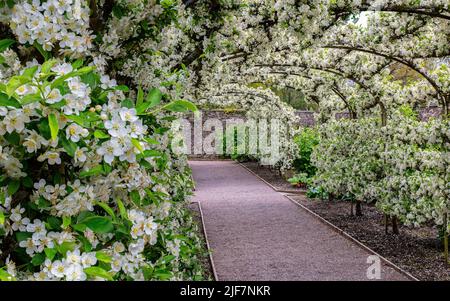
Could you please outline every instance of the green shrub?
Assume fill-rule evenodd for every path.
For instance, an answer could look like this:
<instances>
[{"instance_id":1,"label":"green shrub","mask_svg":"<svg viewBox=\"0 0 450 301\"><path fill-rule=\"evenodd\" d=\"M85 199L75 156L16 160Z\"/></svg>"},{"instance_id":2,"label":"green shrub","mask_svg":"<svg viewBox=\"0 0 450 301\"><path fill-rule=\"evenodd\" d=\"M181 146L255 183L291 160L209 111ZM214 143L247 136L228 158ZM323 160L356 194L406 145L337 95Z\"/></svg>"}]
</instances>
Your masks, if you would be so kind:
<instances>
[{"instance_id":1,"label":"green shrub","mask_svg":"<svg viewBox=\"0 0 450 301\"><path fill-rule=\"evenodd\" d=\"M311 154L316 145L318 145L319 141L319 134L317 130L313 128L304 128L299 135L294 138L295 143L299 146L299 152L298 156L294 161L294 167L298 173L306 173L310 177L314 176L316 172L316 168L311 162Z\"/></svg>"},{"instance_id":2,"label":"green shrub","mask_svg":"<svg viewBox=\"0 0 450 301\"><path fill-rule=\"evenodd\" d=\"M299 187L306 186L310 185L311 181L311 178L305 173L300 173L295 175L291 178L287 180L293 185Z\"/></svg>"},{"instance_id":3,"label":"green shrub","mask_svg":"<svg viewBox=\"0 0 450 301\"><path fill-rule=\"evenodd\" d=\"M314 187L309 187L307 192L306 195L309 198L316 198L324 200L328 199L328 192L321 186L318 186Z\"/></svg>"}]
</instances>

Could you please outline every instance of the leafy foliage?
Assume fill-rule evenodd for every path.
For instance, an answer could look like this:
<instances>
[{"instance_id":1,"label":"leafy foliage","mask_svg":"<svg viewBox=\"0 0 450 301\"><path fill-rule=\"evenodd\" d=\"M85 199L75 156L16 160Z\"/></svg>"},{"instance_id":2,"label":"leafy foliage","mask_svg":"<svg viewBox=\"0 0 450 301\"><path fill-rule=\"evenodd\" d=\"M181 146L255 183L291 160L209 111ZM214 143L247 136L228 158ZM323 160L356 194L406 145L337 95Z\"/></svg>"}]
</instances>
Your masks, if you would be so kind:
<instances>
[{"instance_id":1,"label":"leafy foliage","mask_svg":"<svg viewBox=\"0 0 450 301\"><path fill-rule=\"evenodd\" d=\"M317 131L313 128L303 128L299 134L293 138L298 147L299 151L298 157L295 159L293 164L297 172L301 173L305 173L309 178L315 175L316 170L315 166L311 162L311 154L314 148L319 142L319 135Z\"/></svg>"}]
</instances>

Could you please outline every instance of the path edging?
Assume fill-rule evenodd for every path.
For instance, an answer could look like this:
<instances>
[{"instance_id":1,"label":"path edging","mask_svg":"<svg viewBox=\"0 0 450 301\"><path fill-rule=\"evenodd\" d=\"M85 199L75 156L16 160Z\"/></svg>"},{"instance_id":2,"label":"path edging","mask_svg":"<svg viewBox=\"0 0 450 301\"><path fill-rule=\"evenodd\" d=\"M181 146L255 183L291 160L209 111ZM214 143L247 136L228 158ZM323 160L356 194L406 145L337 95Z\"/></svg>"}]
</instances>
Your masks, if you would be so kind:
<instances>
[{"instance_id":1,"label":"path edging","mask_svg":"<svg viewBox=\"0 0 450 301\"><path fill-rule=\"evenodd\" d=\"M214 261L212 255L212 250L210 247L210 246L207 235L205 226L203 213L200 201L191 201L191 203L197 203L199 209L202 226L203 235L205 239L207 249L210 262L214 278L215 281L219 281L218 276L216 272Z\"/></svg>"},{"instance_id":2,"label":"path edging","mask_svg":"<svg viewBox=\"0 0 450 301\"><path fill-rule=\"evenodd\" d=\"M306 195L306 191L302 191L290 190L276 189L275 187L275 190L276 192L285 193L300 195Z\"/></svg>"},{"instance_id":3,"label":"path edging","mask_svg":"<svg viewBox=\"0 0 450 301\"><path fill-rule=\"evenodd\" d=\"M284 193L295 194L302 195L306 195L307 191L308 190L297 190L283 189L279 189L269 183L260 176L258 175L249 168L243 164L244 163L234 161L234 162L239 164L248 170L262 179L263 179L265 183L271 186L271 188L277 192Z\"/></svg>"},{"instance_id":4,"label":"path edging","mask_svg":"<svg viewBox=\"0 0 450 301\"><path fill-rule=\"evenodd\" d=\"M375 251L358 240L346 232L325 219L319 215L303 205L294 200L287 195L280 193L280 194L299 207L303 209L316 218L324 224L330 227L337 233L348 240L349 240L370 253L377 256L382 260L389 266L408 277L410 279L416 281L421 281L411 274L395 264ZM253 171L241 163L239 162L234 162L241 166L249 172L274 190L274 191L279 192L274 186Z\"/></svg>"}]
</instances>

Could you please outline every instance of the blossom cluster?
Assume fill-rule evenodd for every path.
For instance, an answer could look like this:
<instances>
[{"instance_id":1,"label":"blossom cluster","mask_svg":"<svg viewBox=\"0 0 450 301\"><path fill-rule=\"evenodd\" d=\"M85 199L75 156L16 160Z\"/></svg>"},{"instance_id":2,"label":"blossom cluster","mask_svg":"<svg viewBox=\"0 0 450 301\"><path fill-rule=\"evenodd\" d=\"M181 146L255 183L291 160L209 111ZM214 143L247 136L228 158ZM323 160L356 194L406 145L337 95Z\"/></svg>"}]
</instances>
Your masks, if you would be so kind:
<instances>
[{"instance_id":1,"label":"blossom cluster","mask_svg":"<svg viewBox=\"0 0 450 301\"><path fill-rule=\"evenodd\" d=\"M394 216L407 225L419 226L430 220L438 225L443 225L444 217L449 211L449 191L448 187L449 179L449 125L447 120L433 119L426 121L419 121L415 116L408 113L403 108L393 113L392 118L385 127L381 127L375 118L331 121L321 126L321 141L314 151L312 157L313 164L317 167L316 184L324 187L329 193L352 200L363 202L375 202L377 207L387 215Z\"/></svg>"},{"instance_id":2,"label":"blossom cluster","mask_svg":"<svg viewBox=\"0 0 450 301\"><path fill-rule=\"evenodd\" d=\"M18 38L18 41L23 44L27 43L41 45L43 49L49 51L56 47L63 53L70 54L74 54L79 56L86 53L92 46L92 42L94 37L89 27L89 20L90 10L85 0L52 0L46 1L34 0L30 3L24 1L14 6L13 13L11 17L11 27Z\"/></svg>"},{"instance_id":3,"label":"blossom cluster","mask_svg":"<svg viewBox=\"0 0 450 301\"><path fill-rule=\"evenodd\" d=\"M262 139L270 140L270 131L271 121L277 120L279 127L279 132L276 138L276 142L278 146L277 151L273 150L269 152L261 150L254 154L249 154L255 159L266 165L276 166L283 170L290 169L298 151L297 146L292 139L299 130L298 118L295 114L293 108L282 102L279 97L269 89L261 87L257 88L251 88L236 84L231 84L213 89L204 93L202 98L197 102L201 105L206 104L218 107L231 107L235 106L246 111L246 118L261 122L262 120L267 122L267 128L260 127L259 137ZM266 130L266 136L262 133ZM279 156L274 157L276 152Z\"/></svg>"},{"instance_id":4,"label":"blossom cluster","mask_svg":"<svg viewBox=\"0 0 450 301\"><path fill-rule=\"evenodd\" d=\"M0 213L2 217L0 236L2 242L17 243L18 249L1 248L5 265L0 274L1 279L38 280L140 280L163 279L199 279L202 269L195 253L202 249L195 231L195 225L186 210L184 202L187 198L192 182L186 160L175 155L170 149L172 133L161 129L170 127L163 118L168 115L152 116L124 94L129 90L106 75L97 73L91 65L83 67L81 59L72 62L53 59L41 64L31 62L1 84L1 92L4 97L0 109L0 167L3 176L0 181ZM29 263L33 268L23 269Z\"/></svg>"}]
</instances>

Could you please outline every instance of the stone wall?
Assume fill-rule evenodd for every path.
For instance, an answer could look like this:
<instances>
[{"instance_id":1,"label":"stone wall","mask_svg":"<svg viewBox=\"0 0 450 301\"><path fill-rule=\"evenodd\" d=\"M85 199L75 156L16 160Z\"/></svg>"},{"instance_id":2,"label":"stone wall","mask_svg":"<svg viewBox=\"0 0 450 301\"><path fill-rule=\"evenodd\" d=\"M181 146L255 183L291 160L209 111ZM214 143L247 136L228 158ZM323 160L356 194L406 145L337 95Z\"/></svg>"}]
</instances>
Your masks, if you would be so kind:
<instances>
[{"instance_id":1,"label":"stone wall","mask_svg":"<svg viewBox=\"0 0 450 301\"><path fill-rule=\"evenodd\" d=\"M202 149L202 144L205 138L213 134L216 126L220 126L224 131L227 126L227 122L246 122L245 111L240 110L229 112L222 110L211 110L209 111L201 111L201 115L196 117L191 113L187 113L184 117L189 126L185 127L185 132L184 134L187 145L191 145L190 153L191 153L190 157L208 159L218 159L220 156L208 154ZM299 119L300 126L313 126L316 122L314 116L314 112L310 111L300 111L295 112ZM419 110L419 115L420 119L425 121L432 117L436 117L440 115L441 109L438 107L430 107ZM346 112L336 113L336 119L349 118L349 114Z\"/></svg>"},{"instance_id":2,"label":"stone wall","mask_svg":"<svg viewBox=\"0 0 450 301\"><path fill-rule=\"evenodd\" d=\"M306 126L312 126L315 124L314 113L315 112L309 111L304 111L298 110L297 112L296 110L296 114L299 118L300 122L301 125Z\"/></svg>"},{"instance_id":3,"label":"stone wall","mask_svg":"<svg viewBox=\"0 0 450 301\"><path fill-rule=\"evenodd\" d=\"M190 158L215 159L219 158L220 156L213 154L207 154L201 146L205 138L211 135L216 131L216 127L219 123L224 133L227 123L238 122L246 122L245 111L237 111L229 112L221 110L212 110L210 111L201 111L201 114L195 116L191 113L186 114L184 117L189 123L191 127L185 128L185 133L184 133L186 144L191 146L190 149Z\"/></svg>"},{"instance_id":4,"label":"stone wall","mask_svg":"<svg viewBox=\"0 0 450 301\"><path fill-rule=\"evenodd\" d=\"M419 118L424 121L428 121L431 117L436 118L440 116L442 111L443 110L439 107L435 106L430 107L421 109L419 112Z\"/></svg>"}]
</instances>

